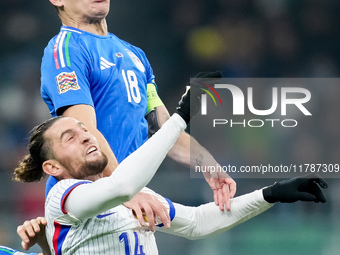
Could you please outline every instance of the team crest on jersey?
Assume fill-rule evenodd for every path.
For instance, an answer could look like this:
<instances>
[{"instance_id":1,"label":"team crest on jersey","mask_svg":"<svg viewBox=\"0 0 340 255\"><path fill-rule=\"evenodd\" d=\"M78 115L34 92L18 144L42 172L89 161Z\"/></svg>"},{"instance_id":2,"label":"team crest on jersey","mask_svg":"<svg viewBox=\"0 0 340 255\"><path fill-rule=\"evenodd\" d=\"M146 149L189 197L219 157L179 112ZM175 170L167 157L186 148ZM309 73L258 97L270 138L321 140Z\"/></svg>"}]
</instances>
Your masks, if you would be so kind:
<instances>
[{"instance_id":1,"label":"team crest on jersey","mask_svg":"<svg viewBox=\"0 0 340 255\"><path fill-rule=\"evenodd\" d=\"M117 52L115 55L119 58L124 57L124 56L121 52Z\"/></svg>"},{"instance_id":2,"label":"team crest on jersey","mask_svg":"<svg viewBox=\"0 0 340 255\"><path fill-rule=\"evenodd\" d=\"M138 69L142 72L145 72L145 68L143 64L139 58L132 52L131 51L127 51L128 54L131 58L135 64Z\"/></svg>"},{"instance_id":3,"label":"team crest on jersey","mask_svg":"<svg viewBox=\"0 0 340 255\"><path fill-rule=\"evenodd\" d=\"M77 77L74 71L72 72L64 72L59 74L56 78L58 89L59 94L65 93L66 92L70 90L78 90L80 89L80 85L79 87Z\"/></svg>"}]
</instances>

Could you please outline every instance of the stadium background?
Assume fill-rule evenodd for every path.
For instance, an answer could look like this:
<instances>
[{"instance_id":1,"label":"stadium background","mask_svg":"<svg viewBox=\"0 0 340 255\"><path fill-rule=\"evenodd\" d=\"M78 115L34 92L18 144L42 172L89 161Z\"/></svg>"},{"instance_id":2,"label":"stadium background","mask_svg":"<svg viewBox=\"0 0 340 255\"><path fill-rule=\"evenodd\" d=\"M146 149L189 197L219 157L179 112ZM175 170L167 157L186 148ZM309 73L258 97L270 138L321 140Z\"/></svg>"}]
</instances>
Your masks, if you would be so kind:
<instances>
[{"instance_id":1,"label":"stadium background","mask_svg":"<svg viewBox=\"0 0 340 255\"><path fill-rule=\"evenodd\" d=\"M256 1L244 0L176 0L159 2L155 0L136 1L128 0L118 2L113 0L108 21L109 31L141 48L146 52L155 72L160 95L170 111L175 107L184 85L198 71L221 69L226 77L339 77L340 53L339 17L340 3L334 0L260 0ZM39 90L40 78L40 61L47 41L59 31L60 22L54 9L48 1L1 0L0 5L0 160L0 243L20 249L20 242L16 234L16 226L43 213L44 182L37 184L24 184L11 182L11 174L18 161L26 152L27 134L32 127L49 117L47 108L40 98ZM192 241L157 233L160 254L235 254L240 255L263 254L338 254L340 233L338 216L340 195L337 180L328 180L330 187L325 193L328 201L325 205L313 204L277 205L269 211L226 233L206 240ZM212 193L203 179L190 179L189 172L170 160L166 160L149 187L174 201L189 205L198 205L212 200ZM321 153L320 148L329 142L336 159L340 153L338 126L333 126L325 138L322 133L315 136L304 137L302 147L312 145L315 155ZM272 182L268 180L236 179L238 186L237 196ZM339 118L337 107L327 116L331 119Z\"/></svg>"}]
</instances>

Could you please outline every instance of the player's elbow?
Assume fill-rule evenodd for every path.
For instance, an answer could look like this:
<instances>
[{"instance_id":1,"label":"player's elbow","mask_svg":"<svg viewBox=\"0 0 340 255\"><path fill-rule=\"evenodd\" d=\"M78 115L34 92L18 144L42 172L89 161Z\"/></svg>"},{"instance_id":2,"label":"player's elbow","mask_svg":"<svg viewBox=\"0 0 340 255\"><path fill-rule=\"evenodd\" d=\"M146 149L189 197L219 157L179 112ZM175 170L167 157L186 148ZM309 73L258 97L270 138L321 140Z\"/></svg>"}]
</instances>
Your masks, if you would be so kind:
<instances>
[{"instance_id":1,"label":"player's elbow","mask_svg":"<svg viewBox=\"0 0 340 255\"><path fill-rule=\"evenodd\" d=\"M205 232L197 223L198 222L196 222L194 227L191 230L191 231L184 237L190 240L196 240L203 239L207 236Z\"/></svg>"},{"instance_id":2,"label":"player's elbow","mask_svg":"<svg viewBox=\"0 0 340 255\"><path fill-rule=\"evenodd\" d=\"M190 240L197 240L207 238L205 237L210 236L211 232L208 230L206 225L202 219L204 217L201 212L201 206L197 207L192 207L192 216L189 225L191 226L187 229L185 237L186 238Z\"/></svg>"},{"instance_id":3,"label":"player's elbow","mask_svg":"<svg viewBox=\"0 0 340 255\"><path fill-rule=\"evenodd\" d=\"M197 232L198 228L195 228L191 230L192 231L187 232L183 235L181 236L189 240L193 240L192 241L201 239L205 238L205 236L202 232L198 231Z\"/></svg>"}]
</instances>

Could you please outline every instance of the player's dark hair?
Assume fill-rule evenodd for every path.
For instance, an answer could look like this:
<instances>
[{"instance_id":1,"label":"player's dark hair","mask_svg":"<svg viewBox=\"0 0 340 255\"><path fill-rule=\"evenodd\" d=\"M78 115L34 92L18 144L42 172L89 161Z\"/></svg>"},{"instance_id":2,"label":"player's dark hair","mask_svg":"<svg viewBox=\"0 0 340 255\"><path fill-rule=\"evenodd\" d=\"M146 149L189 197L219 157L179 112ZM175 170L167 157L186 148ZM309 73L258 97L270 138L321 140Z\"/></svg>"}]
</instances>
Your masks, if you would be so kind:
<instances>
[{"instance_id":1,"label":"player's dark hair","mask_svg":"<svg viewBox=\"0 0 340 255\"><path fill-rule=\"evenodd\" d=\"M47 120L41 124L35 127L31 132L29 147L29 154L25 156L23 160L19 162L19 166L14 170L14 175L13 179L17 181L30 182L37 182L41 180L45 175L42 166L43 162L49 159L53 158L53 153L48 145L48 139L46 139L44 135L47 130L54 124L56 120L57 120L63 117L59 116Z\"/></svg>"}]
</instances>

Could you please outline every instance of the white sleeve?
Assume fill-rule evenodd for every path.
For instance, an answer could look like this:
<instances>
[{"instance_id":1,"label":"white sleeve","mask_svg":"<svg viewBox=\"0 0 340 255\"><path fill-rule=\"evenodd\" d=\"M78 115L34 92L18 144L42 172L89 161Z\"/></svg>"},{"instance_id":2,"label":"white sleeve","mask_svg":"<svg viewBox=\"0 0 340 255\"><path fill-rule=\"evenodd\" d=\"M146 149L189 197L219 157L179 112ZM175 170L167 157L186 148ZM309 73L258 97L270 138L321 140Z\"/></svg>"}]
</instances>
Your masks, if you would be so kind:
<instances>
[{"instance_id":1,"label":"white sleeve","mask_svg":"<svg viewBox=\"0 0 340 255\"><path fill-rule=\"evenodd\" d=\"M220 211L219 207L212 203L205 204L198 207L191 207L182 205L177 203L173 203L175 208L175 216L171 224L170 229L162 228L157 228L159 231L183 237L194 240L218 234L226 231L254 217L272 207L274 205L265 201L263 197L262 190L258 190L251 193L234 198L231 201L231 211Z\"/></svg>"},{"instance_id":2,"label":"white sleeve","mask_svg":"<svg viewBox=\"0 0 340 255\"><path fill-rule=\"evenodd\" d=\"M130 200L136 194L150 181L165 157L179 136L186 129L186 122L177 114L173 114L169 120L147 141L138 149L124 160L119 165L112 175L108 177L102 178L92 183L80 185L74 188L65 198L62 207L64 211L73 217L80 219L85 219L91 217L125 202Z\"/></svg>"}]
</instances>

